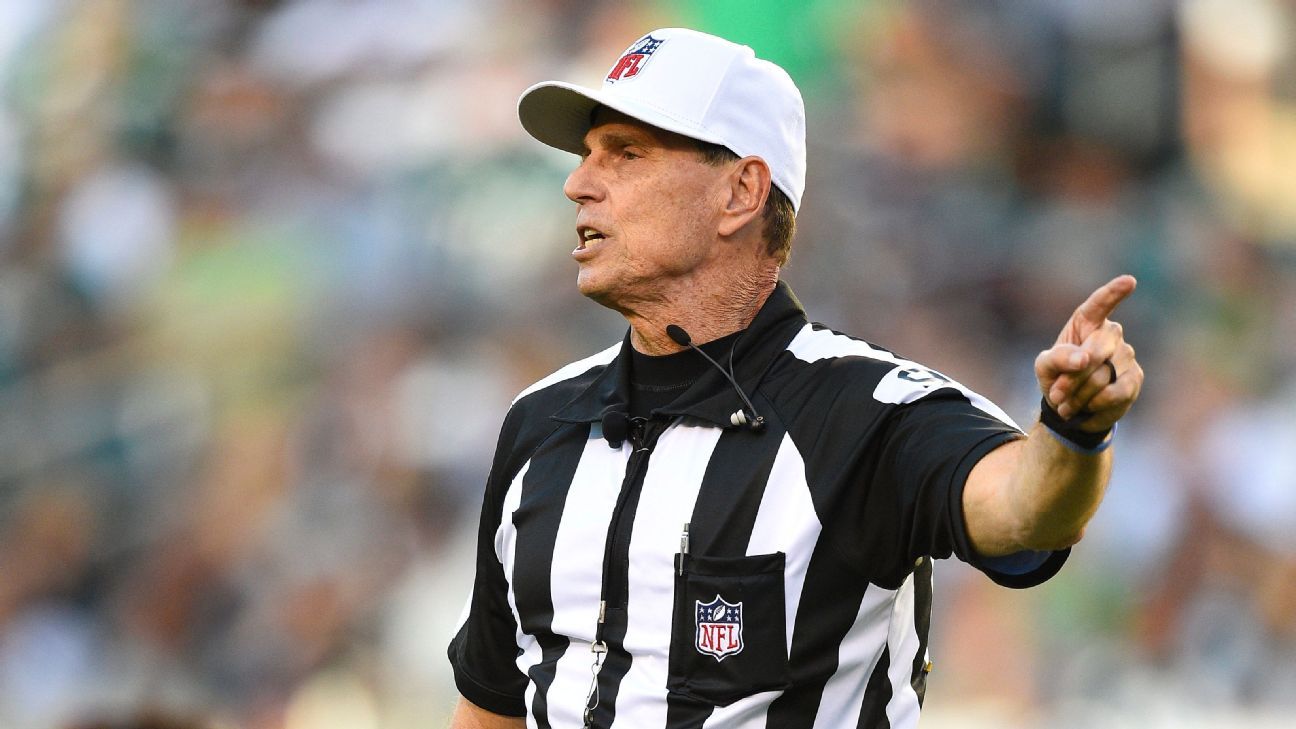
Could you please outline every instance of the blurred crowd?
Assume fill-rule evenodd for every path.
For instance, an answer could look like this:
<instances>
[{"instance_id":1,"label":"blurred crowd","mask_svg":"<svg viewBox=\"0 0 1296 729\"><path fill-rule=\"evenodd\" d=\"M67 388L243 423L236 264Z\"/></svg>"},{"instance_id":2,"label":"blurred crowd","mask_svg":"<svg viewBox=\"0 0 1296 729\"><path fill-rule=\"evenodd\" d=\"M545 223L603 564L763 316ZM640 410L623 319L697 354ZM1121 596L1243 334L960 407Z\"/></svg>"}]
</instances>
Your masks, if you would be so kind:
<instances>
[{"instance_id":1,"label":"blurred crowd","mask_svg":"<svg viewBox=\"0 0 1296 729\"><path fill-rule=\"evenodd\" d=\"M1033 592L1010 594L954 563L938 565L929 727L1281 727L1296 713L1296 10L1291 0L744 0L609 2L583 0L6 0L0 4L0 726L21 729L146 726L269 729L400 729L443 725L456 695L443 654L471 580L471 533L496 431L512 395L537 378L620 338L625 323L575 294L573 210L560 188L574 160L528 139L516 123L515 98L529 83L555 77L595 84L625 46L652 27L684 24L744 42L787 67L805 92L809 119L809 182L787 278L816 319L936 367L993 398L1026 425L1038 404L1031 363L1090 289L1124 271L1141 283L1119 314L1148 374L1144 395L1117 435L1117 468L1106 503L1060 577Z\"/></svg>"}]
</instances>

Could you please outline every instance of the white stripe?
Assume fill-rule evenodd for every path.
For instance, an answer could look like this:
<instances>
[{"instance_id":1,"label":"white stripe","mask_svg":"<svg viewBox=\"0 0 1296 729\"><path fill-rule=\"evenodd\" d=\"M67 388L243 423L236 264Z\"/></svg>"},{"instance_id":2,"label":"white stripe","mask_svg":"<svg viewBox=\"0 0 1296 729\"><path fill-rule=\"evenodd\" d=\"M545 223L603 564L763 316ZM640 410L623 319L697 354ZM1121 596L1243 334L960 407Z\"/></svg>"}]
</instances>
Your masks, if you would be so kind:
<instances>
[{"instance_id":1,"label":"white stripe","mask_svg":"<svg viewBox=\"0 0 1296 729\"><path fill-rule=\"evenodd\" d=\"M888 646L890 657L889 677L892 685L892 697L886 708L888 718L892 729L911 729L917 726L920 708L918 698L911 684L913 662L920 645L914 618L914 574L910 574L898 591L894 603L888 639Z\"/></svg>"},{"instance_id":2,"label":"white stripe","mask_svg":"<svg viewBox=\"0 0 1296 729\"><path fill-rule=\"evenodd\" d=\"M790 435L785 434L772 467L747 547L747 555L785 552L786 648L790 653L796 616L809 563L822 528L815 510L805 472L805 464Z\"/></svg>"},{"instance_id":3,"label":"white stripe","mask_svg":"<svg viewBox=\"0 0 1296 729\"><path fill-rule=\"evenodd\" d=\"M513 403L532 393L562 381L576 377L594 367L612 362L621 349L621 342L614 345L587 358L568 364L526 388L514 398Z\"/></svg>"},{"instance_id":4,"label":"white stripe","mask_svg":"<svg viewBox=\"0 0 1296 729\"><path fill-rule=\"evenodd\" d=\"M550 576L554 613L552 632L570 638L569 646L558 662L554 679L547 694L548 717L553 727L579 726L591 676L590 670L593 657L590 648L594 638L600 597L602 566L608 525L615 506L630 450L629 443L612 450L597 432L591 432L569 488L555 543Z\"/></svg>"},{"instance_id":5,"label":"white stripe","mask_svg":"<svg viewBox=\"0 0 1296 729\"><path fill-rule=\"evenodd\" d=\"M814 723L815 729L829 729L853 722L860 712L868 680L881 654L881 649L887 637L889 620L896 592L870 584L865 593L855 620L838 648L838 668L825 684Z\"/></svg>"},{"instance_id":6,"label":"white stripe","mask_svg":"<svg viewBox=\"0 0 1296 729\"><path fill-rule=\"evenodd\" d=\"M629 550L628 626L623 646L635 657L618 690L616 725L631 727L658 727L666 724L667 706L665 699L674 601L674 555L678 552L683 525L690 520L706 469L723 430L715 427L675 424L660 435L656 448L669 453L669 458L650 459L635 517Z\"/></svg>"},{"instance_id":7,"label":"white stripe","mask_svg":"<svg viewBox=\"0 0 1296 729\"><path fill-rule=\"evenodd\" d=\"M521 630L521 621L517 605L513 577L516 560L516 529L513 522L513 515L520 503L524 477L530 466L529 460L522 467L511 483L504 499L500 523L496 529L494 543L495 552L508 583L507 599L517 628L515 638L521 653L515 661L516 665L524 674L541 659L541 649L535 638ZM529 715L535 688L528 682L525 699Z\"/></svg>"},{"instance_id":8,"label":"white stripe","mask_svg":"<svg viewBox=\"0 0 1296 729\"><path fill-rule=\"evenodd\" d=\"M811 363L824 359L854 356L867 357L882 361L895 361L894 355L888 351L872 347L866 342L858 340L823 329L817 329L811 324L806 324L789 344L786 349L799 359Z\"/></svg>"},{"instance_id":9,"label":"white stripe","mask_svg":"<svg viewBox=\"0 0 1296 729\"><path fill-rule=\"evenodd\" d=\"M767 729L767 715L770 704L781 695L781 691L757 693L739 700L726 707L716 707L713 713L704 723L704 728L713 729L747 728L752 729Z\"/></svg>"},{"instance_id":10,"label":"white stripe","mask_svg":"<svg viewBox=\"0 0 1296 729\"><path fill-rule=\"evenodd\" d=\"M786 554L785 574L785 650L790 652L796 618L809 562L821 530L821 524L815 511L805 474L805 465L790 436L785 434L772 467L746 550L747 555L767 554L781 551ZM765 727L768 706L781 692L767 692L756 695L715 711L703 726L731 729Z\"/></svg>"},{"instance_id":11,"label":"white stripe","mask_svg":"<svg viewBox=\"0 0 1296 729\"><path fill-rule=\"evenodd\" d=\"M887 351L873 347L867 343L824 329L816 329L808 323L788 345L787 350L799 359L811 363L825 359L852 356L863 357L896 365L878 384L873 394L876 400L893 404L905 404L918 400L930 393L943 388L952 387L963 393L974 406L1016 429L1021 429L1010 416L988 399L937 371L910 360L900 358Z\"/></svg>"}]
</instances>

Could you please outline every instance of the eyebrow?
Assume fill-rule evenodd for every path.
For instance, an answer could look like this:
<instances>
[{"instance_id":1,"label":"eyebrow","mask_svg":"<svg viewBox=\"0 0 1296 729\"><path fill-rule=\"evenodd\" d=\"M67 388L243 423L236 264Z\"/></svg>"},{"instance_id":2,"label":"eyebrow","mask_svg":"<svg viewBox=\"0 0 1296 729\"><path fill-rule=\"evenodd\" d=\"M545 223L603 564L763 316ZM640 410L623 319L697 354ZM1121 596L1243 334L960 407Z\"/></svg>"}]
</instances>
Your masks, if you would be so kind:
<instances>
[{"instance_id":1,"label":"eyebrow","mask_svg":"<svg viewBox=\"0 0 1296 729\"><path fill-rule=\"evenodd\" d=\"M643 135L611 130L595 131L593 136L602 146L615 148L635 145L646 146L651 144L651 140ZM587 142L582 140L581 147L583 155L589 155L592 151Z\"/></svg>"}]
</instances>

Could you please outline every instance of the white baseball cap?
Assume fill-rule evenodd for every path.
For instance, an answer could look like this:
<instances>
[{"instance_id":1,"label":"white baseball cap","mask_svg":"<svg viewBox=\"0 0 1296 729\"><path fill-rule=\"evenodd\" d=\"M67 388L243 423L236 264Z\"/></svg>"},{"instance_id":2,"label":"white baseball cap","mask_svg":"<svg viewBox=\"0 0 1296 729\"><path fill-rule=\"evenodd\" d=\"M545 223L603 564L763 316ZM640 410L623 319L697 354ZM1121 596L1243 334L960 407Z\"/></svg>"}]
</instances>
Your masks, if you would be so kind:
<instances>
[{"instance_id":1,"label":"white baseball cap","mask_svg":"<svg viewBox=\"0 0 1296 729\"><path fill-rule=\"evenodd\" d=\"M653 31L634 42L614 64L598 90L553 80L531 86L519 97L518 112L523 128L540 142L579 155L595 109L601 104L650 125L709 143L722 145L741 157L759 156L770 166L773 183L788 196L795 210L799 209L805 182L805 113L801 94L783 68L757 57L751 48L690 29L668 28Z\"/></svg>"}]
</instances>

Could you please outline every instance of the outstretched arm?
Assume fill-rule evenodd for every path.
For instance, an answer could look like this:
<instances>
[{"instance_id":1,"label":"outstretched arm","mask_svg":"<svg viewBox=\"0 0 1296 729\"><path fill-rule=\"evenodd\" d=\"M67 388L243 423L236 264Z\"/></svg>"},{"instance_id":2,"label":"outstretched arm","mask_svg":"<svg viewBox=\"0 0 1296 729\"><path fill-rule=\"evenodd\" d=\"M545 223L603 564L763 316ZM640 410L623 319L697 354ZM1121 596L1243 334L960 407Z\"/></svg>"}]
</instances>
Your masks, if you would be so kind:
<instances>
[{"instance_id":1,"label":"outstretched arm","mask_svg":"<svg viewBox=\"0 0 1296 729\"><path fill-rule=\"evenodd\" d=\"M1111 469L1109 442L1076 444L1110 430L1137 399L1144 378L1132 347L1125 342L1121 325L1108 317L1135 288L1135 279L1125 274L1105 284L1076 309L1052 347L1040 353L1034 367L1045 402L1067 423L1056 431L1036 422L1026 439L1007 444L986 455L970 472L962 498L969 537L978 554L989 558L1027 550L1061 549L1078 541L1102 499Z\"/></svg>"}]
</instances>

